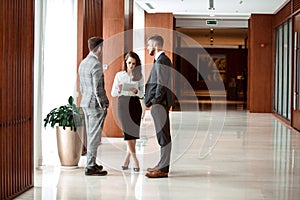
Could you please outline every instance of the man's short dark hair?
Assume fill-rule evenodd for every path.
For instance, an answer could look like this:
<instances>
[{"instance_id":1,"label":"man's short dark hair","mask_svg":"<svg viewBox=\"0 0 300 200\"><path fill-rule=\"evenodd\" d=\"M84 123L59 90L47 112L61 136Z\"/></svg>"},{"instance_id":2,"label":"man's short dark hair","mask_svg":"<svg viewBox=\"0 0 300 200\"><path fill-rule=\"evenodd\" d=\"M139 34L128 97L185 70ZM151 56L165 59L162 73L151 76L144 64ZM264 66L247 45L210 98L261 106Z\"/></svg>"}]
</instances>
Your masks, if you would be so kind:
<instances>
[{"instance_id":1,"label":"man's short dark hair","mask_svg":"<svg viewBox=\"0 0 300 200\"><path fill-rule=\"evenodd\" d=\"M88 41L88 47L90 51L95 51L97 47L99 47L100 44L101 46L104 40L102 38L98 37L91 37Z\"/></svg>"},{"instance_id":2,"label":"man's short dark hair","mask_svg":"<svg viewBox=\"0 0 300 200\"><path fill-rule=\"evenodd\" d=\"M154 35L150 37L149 36L148 41L151 40L155 41L159 47L163 47L164 43L164 40L162 36L158 35Z\"/></svg>"}]
</instances>

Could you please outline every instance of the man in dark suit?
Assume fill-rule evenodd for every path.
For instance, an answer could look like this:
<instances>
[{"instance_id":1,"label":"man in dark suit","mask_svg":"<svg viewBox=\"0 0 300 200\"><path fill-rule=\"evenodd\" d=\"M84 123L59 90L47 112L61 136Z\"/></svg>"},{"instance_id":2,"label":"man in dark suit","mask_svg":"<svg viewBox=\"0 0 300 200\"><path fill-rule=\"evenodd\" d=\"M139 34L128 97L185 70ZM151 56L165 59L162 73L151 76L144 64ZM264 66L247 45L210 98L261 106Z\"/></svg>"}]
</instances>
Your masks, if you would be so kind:
<instances>
[{"instance_id":1,"label":"man in dark suit","mask_svg":"<svg viewBox=\"0 0 300 200\"><path fill-rule=\"evenodd\" d=\"M148 45L147 49L149 54L155 58L155 60L148 79L145 90L145 103L147 107L151 107L151 114L153 118L156 132L157 140L160 146L160 159L158 163L155 167L147 169L148 173L145 175L150 178L159 178L168 177L169 170L170 166L171 148L172 144L171 143L170 124L169 119L169 112L170 108L174 103L171 90L172 88L172 73L171 75L172 64L170 60L167 56L162 49L163 47L164 41L162 37L158 35L153 35L148 40Z\"/></svg>"},{"instance_id":2,"label":"man in dark suit","mask_svg":"<svg viewBox=\"0 0 300 200\"><path fill-rule=\"evenodd\" d=\"M85 170L85 175L92 175L103 176L107 174L107 171L102 170L103 166L96 164L97 150L101 140L101 136L104 122L106 116L109 103L104 86L104 80L103 67L99 60L102 53L103 39L98 37L93 37L88 40L88 47L90 52L86 58L81 61L79 68L80 86L80 90L82 94L82 99L80 105L82 108L84 113L87 136L87 164Z\"/></svg>"}]
</instances>

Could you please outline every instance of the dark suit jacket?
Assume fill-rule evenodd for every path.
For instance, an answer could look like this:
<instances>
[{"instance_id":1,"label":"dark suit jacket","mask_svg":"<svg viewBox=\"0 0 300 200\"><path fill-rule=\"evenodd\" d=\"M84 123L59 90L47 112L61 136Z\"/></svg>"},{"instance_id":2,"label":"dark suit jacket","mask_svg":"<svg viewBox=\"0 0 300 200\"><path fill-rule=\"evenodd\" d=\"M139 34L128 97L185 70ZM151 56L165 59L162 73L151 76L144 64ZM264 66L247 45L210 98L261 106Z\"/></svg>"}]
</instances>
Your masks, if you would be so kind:
<instances>
[{"instance_id":1,"label":"dark suit jacket","mask_svg":"<svg viewBox=\"0 0 300 200\"><path fill-rule=\"evenodd\" d=\"M174 104L173 96L171 91L172 89L172 64L170 60L165 54L166 53L162 53L154 63L152 68L147 82L145 88L145 103L147 107L149 107L154 104L161 104L170 107Z\"/></svg>"}]
</instances>

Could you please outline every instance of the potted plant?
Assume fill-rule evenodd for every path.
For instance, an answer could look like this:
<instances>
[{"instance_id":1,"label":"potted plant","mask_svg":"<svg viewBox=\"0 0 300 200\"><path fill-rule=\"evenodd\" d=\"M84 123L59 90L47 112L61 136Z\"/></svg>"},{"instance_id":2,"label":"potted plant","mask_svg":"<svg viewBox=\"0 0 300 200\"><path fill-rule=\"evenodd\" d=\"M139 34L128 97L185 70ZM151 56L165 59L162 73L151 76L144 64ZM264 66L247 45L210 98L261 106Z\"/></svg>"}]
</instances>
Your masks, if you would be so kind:
<instances>
[{"instance_id":1,"label":"potted plant","mask_svg":"<svg viewBox=\"0 0 300 200\"><path fill-rule=\"evenodd\" d=\"M47 115L44 119L44 125L45 129L49 124L52 128L56 127L57 142L59 158L62 166L77 167L81 154L82 150L83 122L83 114L81 108L76 106L74 103L74 99L71 95L68 99L68 104L52 109Z\"/></svg>"}]
</instances>

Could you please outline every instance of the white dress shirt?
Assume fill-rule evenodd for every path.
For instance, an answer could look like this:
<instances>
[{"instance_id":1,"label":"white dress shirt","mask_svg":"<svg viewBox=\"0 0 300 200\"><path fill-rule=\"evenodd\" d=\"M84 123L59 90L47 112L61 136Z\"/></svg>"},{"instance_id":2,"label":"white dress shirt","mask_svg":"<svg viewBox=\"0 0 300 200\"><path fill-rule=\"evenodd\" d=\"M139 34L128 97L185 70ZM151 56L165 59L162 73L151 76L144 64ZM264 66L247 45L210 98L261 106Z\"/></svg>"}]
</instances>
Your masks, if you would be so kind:
<instances>
[{"instance_id":1,"label":"white dress shirt","mask_svg":"<svg viewBox=\"0 0 300 200\"><path fill-rule=\"evenodd\" d=\"M164 51L160 51L156 53L155 56L155 60L157 60L159 56L163 53L164 53Z\"/></svg>"},{"instance_id":2,"label":"white dress shirt","mask_svg":"<svg viewBox=\"0 0 300 200\"><path fill-rule=\"evenodd\" d=\"M121 72L117 72L115 76L114 81L111 92L112 97L121 96L137 96L140 98L144 97L144 80L143 76L139 81L133 81L133 76L128 74L126 71L119 71ZM128 83L135 85L138 90L137 94L134 93L130 91L122 90L120 93L119 90L119 85L122 84L124 88L124 84Z\"/></svg>"}]
</instances>

